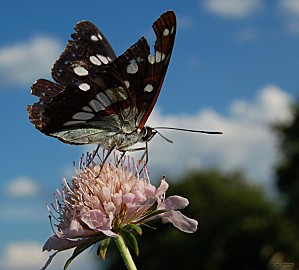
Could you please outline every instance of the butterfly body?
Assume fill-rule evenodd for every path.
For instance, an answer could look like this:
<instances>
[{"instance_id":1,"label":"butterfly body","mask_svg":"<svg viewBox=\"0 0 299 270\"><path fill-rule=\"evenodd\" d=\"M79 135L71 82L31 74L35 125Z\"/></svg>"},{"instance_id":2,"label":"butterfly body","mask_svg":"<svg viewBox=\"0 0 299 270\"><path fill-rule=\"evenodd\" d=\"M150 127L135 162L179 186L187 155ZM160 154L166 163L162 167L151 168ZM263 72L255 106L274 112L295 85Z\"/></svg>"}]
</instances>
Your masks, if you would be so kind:
<instances>
[{"instance_id":1,"label":"butterfly body","mask_svg":"<svg viewBox=\"0 0 299 270\"><path fill-rule=\"evenodd\" d=\"M32 87L32 94L39 97L39 101L28 108L30 121L34 124L36 128L45 134L56 138L68 144L97 144L106 149L115 149L125 151L138 142L146 142L154 136L155 132L150 127L146 127L145 124L158 98L169 62L173 47L176 29L176 20L175 15L171 10L162 15L153 25L156 36L155 51L153 55L150 54L150 47L144 37L140 39L123 54L117 57L109 43L102 33L92 23L85 21L78 23L75 27L76 33L72 34L73 39L68 42L65 50L55 64L52 70L52 76L55 82L43 79L39 79Z\"/></svg>"}]
</instances>

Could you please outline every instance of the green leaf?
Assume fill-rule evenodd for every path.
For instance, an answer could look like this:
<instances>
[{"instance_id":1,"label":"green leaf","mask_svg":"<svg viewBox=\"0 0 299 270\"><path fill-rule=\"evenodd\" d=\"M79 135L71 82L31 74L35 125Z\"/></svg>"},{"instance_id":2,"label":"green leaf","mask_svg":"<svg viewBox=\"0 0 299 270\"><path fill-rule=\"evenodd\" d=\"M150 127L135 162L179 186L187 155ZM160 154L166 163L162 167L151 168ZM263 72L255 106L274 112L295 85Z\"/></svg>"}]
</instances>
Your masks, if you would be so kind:
<instances>
[{"instance_id":1,"label":"green leaf","mask_svg":"<svg viewBox=\"0 0 299 270\"><path fill-rule=\"evenodd\" d=\"M97 236L89 238L87 240L76 247L72 255L66 262L64 266L64 270L66 270L74 258L75 258L85 250L89 247L93 245L102 240L105 236L106 235L99 235L101 236Z\"/></svg>"},{"instance_id":2,"label":"green leaf","mask_svg":"<svg viewBox=\"0 0 299 270\"><path fill-rule=\"evenodd\" d=\"M106 256L106 255L109 245L111 238L109 237L101 241L101 243L98 249L98 255L101 256L102 259L104 260Z\"/></svg>"},{"instance_id":3,"label":"green leaf","mask_svg":"<svg viewBox=\"0 0 299 270\"><path fill-rule=\"evenodd\" d=\"M122 232L121 235L123 238L127 246L138 256L139 256L139 249L137 240L135 236L134 235L134 234L127 232Z\"/></svg>"},{"instance_id":4,"label":"green leaf","mask_svg":"<svg viewBox=\"0 0 299 270\"><path fill-rule=\"evenodd\" d=\"M128 224L124 226L123 229L126 230L134 231L141 236L142 234L142 230L140 226L135 224Z\"/></svg>"}]
</instances>

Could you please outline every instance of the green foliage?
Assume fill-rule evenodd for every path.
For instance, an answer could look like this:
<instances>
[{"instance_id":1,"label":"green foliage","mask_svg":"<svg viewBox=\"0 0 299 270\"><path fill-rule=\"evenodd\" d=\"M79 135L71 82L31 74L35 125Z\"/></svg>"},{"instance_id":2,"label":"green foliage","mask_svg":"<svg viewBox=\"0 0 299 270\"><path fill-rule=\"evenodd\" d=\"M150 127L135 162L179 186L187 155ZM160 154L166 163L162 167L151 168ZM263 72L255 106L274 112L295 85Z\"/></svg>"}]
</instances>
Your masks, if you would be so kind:
<instances>
[{"instance_id":1,"label":"green foliage","mask_svg":"<svg viewBox=\"0 0 299 270\"><path fill-rule=\"evenodd\" d=\"M299 224L299 213L298 209L299 201L299 103L293 107L293 120L291 123L278 125L276 126L276 130L280 136L281 141L280 144L281 159L276 169L277 181L277 185L280 190L284 195L285 200L286 204L286 210L288 215L292 218Z\"/></svg>"},{"instance_id":2,"label":"green foliage","mask_svg":"<svg viewBox=\"0 0 299 270\"><path fill-rule=\"evenodd\" d=\"M100 244L98 248L97 254L104 260L106 257L106 256L110 242L111 238L107 237L108 238L103 239Z\"/></svg>"},{"instance_id":3,"label":"green foliage","mask_svg":"<svg viewBox=\"0 0 299 270\"><path fill-rule=\"evenodd\" d=\"M273 265L278 254L285 256L283 261L298 263L299 253L299 236L293 222L279 214L278 209L274 203L267 199L261 189L248 183L241 174L224 175L214 171L208 172L195 172L176 182L166 195L178 194L188 198L190 204L183 213L199 221L199 227L197 232L193 234L186 234L176 229L171 225L157 223L152 226L158 229L143 228L143 235L139 241L140 257L134 259L138 269L148 270L155 269L191 269L212 270L239 269L243 270L260 269L276 269ZM124 269L120 256L115 256L108 269ZM172 178L167 181L174 183Z\"/></svg>"},{"instance_id":4,"label":"green foliage","mask_svg":"<svg viewBox=\"0 0 299 270\"><path fill-rule=\"evenodd\" d=\"M104 239L104 236L102 235L97 236L91 237L84 242L77 246L74 251L72 255L66 262L63 269L66 270L73 260L84 251L88 248L94 245L103 239Z\"/></svg>"},{"instance_id":5,"label":"green foliage","mask_svg":"<svg viewBox=\"0 0 299 270\"><path fill-rule=\"evenodd\" d=\"M139 256L139 249L137 240L133 233L128 232L124 231L121 234L122 238L123 236L124 241L131 251L133 251L136 256Z\"/></svg>"}]
</instances>

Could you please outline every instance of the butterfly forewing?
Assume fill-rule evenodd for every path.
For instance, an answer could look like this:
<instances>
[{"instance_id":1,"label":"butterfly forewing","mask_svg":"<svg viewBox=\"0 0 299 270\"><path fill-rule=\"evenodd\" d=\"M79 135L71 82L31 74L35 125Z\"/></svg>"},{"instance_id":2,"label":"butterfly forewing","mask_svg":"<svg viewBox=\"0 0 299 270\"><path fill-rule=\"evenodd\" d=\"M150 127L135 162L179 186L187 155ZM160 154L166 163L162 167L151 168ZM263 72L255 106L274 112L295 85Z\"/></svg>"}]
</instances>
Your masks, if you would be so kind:
<instances>
[{"instance_id":1,"label":"butterfly forewing","mask_svg":"<svg viewBox=\"0 0 299 270\"><path fill-rule=\"evenodd\" d=\"M156 102L162 86L166 73L169 63L174 43L176 31L176 18L174 12L169 11L163 14L153 25L154 30L156 35L156 42L154 47L155 51L153 55L148 56L148 61L149 63L146 76L144 82L144 88L139 92L138 99L139 110L140 112L138 119L138 129L141 130L144 126Z\"/></svg>"},{"instance_id":2,"label":"butterfly forewing","mask_svg":"<svg viewBox=\"0 0 299 270\"><path fill-rule=\"evenodd\" d=\"M145 38L142 38L122 55L117 58L114 63L119 71L121 77L129 87L130 92L134 93L134 97L138 113L135 123L138 130L142 130L156 102L161 89L164 78L167 70L173 47L176 31L176 19L175 15L172 11L168 11L161 16L158 20L154 22L153 26L156 36L155 50L153 55L150 54L150 48Z\"/></svg>"},{"instance_id":3,"label":"butterfly forewing","mask_svg":"<svg viewBox=\"0 0 299 270\"><path fill-rule=\"evenodd\" d=\"M57 84L40 78L32 87L32 93L40 98L40 101L28 107L29 116L31 121L37 129L48 135L58 138L66 143L79 144L96 143L108 149L115 148L119 150L124 150L141 140L141 131L155 104L161 88L169 62L174 42L176 26L175 14L171 11L167 11L153 25L157 39L155 45L154 55L150 55L150 49L146 39L142 38L122 55L116 58L112 48L104 36L92 23L85 21L78 23L75 28L77 32L72 35L73 40L69 41L65 50L55 64L52 70L52 75Z\"/></svg>"},{"instance_id":4,"label":"butterfly forewing","mask_svg":"<svg viewBox=\"0 0 299 270\"><path fill-rule=\"evenodd\" d=\"M52 70L52 76L55 81L63 85L67 85L69 84L76 85L83 90L87 90L90 79L94 79L102 68L103 70L107 64L117 57L116 56L111 46L105 37L98 28L88 21L82 21L75 26L76 33L72 34L73 40L69 41L64 51L60 57L56 62Z\"/></svg>"}]
</instances>

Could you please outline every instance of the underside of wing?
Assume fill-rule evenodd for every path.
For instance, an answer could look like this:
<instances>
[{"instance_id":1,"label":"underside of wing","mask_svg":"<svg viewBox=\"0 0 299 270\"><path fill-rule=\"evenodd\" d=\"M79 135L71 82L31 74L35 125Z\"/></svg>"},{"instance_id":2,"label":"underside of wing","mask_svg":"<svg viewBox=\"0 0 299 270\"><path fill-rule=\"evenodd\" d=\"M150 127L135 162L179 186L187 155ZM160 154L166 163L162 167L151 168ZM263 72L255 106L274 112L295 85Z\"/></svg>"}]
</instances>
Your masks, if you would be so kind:
<instances>
[{"instance_id":1,"label":"underside of wing","mask_svg":"<svg viewBox=\"0 0 299 270\"><path fill-rule=\"evenodd\" d=\"M43 79L37 81L32 87L32 93L40 97L40 101L28 107L29 116L32 123L42 132L48 135L56 137L67 143L73 144L100 143L108 137L121 131L125 121L130 119L129 123L134 123L136 112L130 106L130 101L127 93L123 86L111 84L112 78L110 78L109 83L103 78L103 89L96 84L92 85L89 91L82 91L80 88L70 85L64 88L57 84ZM131 131L136 128L133 124ZM48 91L45 92L45 86Z\"/></svg>"},{"instance_id":2,"label":"underside of wing","mask_svg":"<svg viewBox=\"0 0 299 270\"><path fill-rule=\"evenodd\" d=\"M39 97L39 101L28 108L30 121L42 132L71 144L79 144L96 143L108 148L116 146L120 149L125 145L132 145L138 141L140 133L154 106L159 94L169 62L174 42L176 27L176 20L173 11L167 11L153 25L156 36L155 50L154 55L150 55L150 48L145 38L142 38L117 59L111 46L102 33L90 22L84 21L77 24L75 28L76 32L72 36L73 40L69 41L64 51L53 67L52 73L55 83L44 79L38 80L32 87L32 94Z\"/></svg>"}]
</instances>

